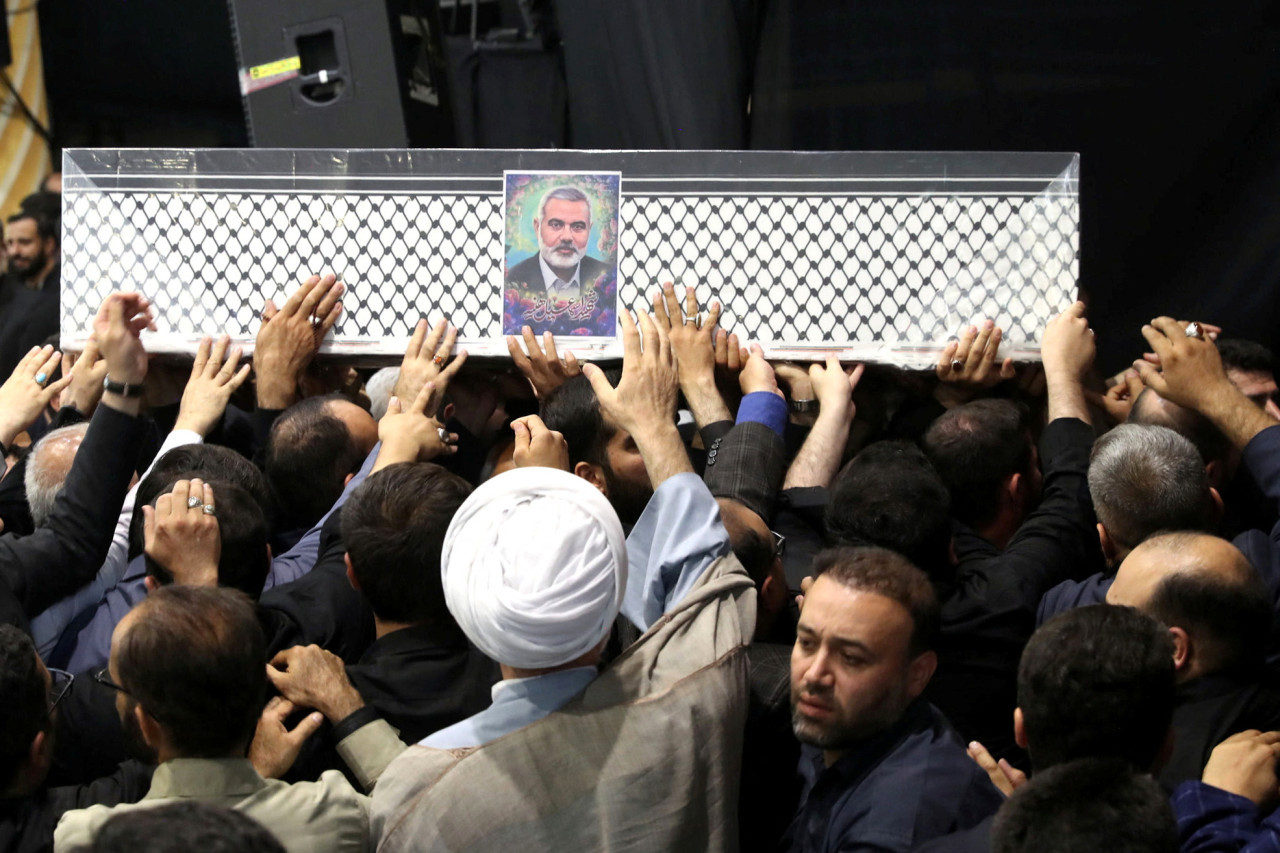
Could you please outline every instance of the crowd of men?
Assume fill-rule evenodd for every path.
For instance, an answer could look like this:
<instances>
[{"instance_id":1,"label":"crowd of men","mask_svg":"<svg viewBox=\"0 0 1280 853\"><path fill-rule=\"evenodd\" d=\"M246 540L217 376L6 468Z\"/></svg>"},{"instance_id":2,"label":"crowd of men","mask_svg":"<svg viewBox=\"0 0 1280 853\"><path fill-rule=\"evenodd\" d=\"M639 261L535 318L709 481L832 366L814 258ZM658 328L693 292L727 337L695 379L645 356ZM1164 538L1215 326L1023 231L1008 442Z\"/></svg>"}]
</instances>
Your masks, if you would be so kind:
<instances>
[{"instance_id":1,"label":"crowd of men","mask_svg":"<svg viewBox=\"0 0 1280 853\"><path fill-rule=\"evenodd\" d=\"M1203 324L1161 316L1134 333L1135 367L1100 378L1084 304L1071 305L1042 330L1040 364L1019 366L1000 356L1001 331L988 321L961 330L929 376L878 366L772 364L720 326L720 308L666 283L620 316L622 367L582 363L530 331L509 340L510 362L469 363L447 318L417 324L400 365L373 372L316 356L350 294L332 275L307 277L282 306L266 303L251 362L226 337L204 339L190 364L147 355L153 311L143 293L115 292L100 305L88 346L74 358L36 336L39 301L57 293L56 231L39 199L7 223L8 270L0 312L0 354L15 350L0 396L0 850L348 851L381 850L1177 851L1280 850L1280 686L1280 409L1270 353Z\"/></svg>"}]
</instances>

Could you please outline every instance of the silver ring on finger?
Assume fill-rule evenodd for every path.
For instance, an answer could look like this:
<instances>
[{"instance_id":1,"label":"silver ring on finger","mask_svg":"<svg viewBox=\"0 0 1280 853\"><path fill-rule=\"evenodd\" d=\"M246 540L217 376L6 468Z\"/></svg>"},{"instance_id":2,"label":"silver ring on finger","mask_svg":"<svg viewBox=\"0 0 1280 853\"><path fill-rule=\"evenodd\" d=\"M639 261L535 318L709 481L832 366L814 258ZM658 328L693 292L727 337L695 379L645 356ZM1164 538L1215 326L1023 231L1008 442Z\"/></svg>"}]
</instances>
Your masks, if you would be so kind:
<instances>
[{"instance_id":1,"label":"silver ring on finger","mask_svg":"<svg viewBox=\"0 0 1280 853\"><path fill-rule=\"evenodd\" d=\"M203 504L202 510L205 515L212 516L216 516L215 506L212 504Z\"/></svg>"},{"instance_id":2,"label":"silver ring on finger","mask_svg":"<svg viewBox=\"0 0 1280 853\"><path fill-rule=\"evenodd\" d=\"M1193 322L1188 324L1184 330L1186 337L1204 340L1204 334L1200 324L1196 322Z\"/></svg>"},{"instance_id":3,"label":"silver ring on finger","mask_svg":"<svg viewBox=\"0 0 1280 853\"><path fill-rule=\"evenodd\" d=\"M193 495L187 499L187 507L191 509L202 506L203 502L201 498Z\"/></svg>"},{"instance_id":4,"label":"silver ring on finger","mask_svg":"<svg viewBox=\"0 0 1280 853\"><path fill-rule=\"evenodd\" d=\"M450 433L443 427L439 427L436 431L441 442L447 445L450 444Z\"/></svg>"},{"instance_id":5,"label":"silver ring on finger","mask_svg":"<svg viewBox=\"0 0 1280 853\"><path fill-rule=\"evenodd\" d=\"M960 359L953 359L951 362L951 367L952 371L958 372L962 370L964 366L964 361Z\"/></svg>"}]
</instances>

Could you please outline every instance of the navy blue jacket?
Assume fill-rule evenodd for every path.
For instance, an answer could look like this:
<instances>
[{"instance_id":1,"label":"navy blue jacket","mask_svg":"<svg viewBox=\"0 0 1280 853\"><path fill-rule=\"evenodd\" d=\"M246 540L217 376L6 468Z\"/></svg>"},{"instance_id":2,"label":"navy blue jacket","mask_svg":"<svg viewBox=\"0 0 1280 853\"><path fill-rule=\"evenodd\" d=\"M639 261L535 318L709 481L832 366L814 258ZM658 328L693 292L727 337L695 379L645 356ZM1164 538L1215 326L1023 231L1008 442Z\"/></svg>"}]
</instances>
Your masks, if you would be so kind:
<instances>
[{"instance_id":1,"label":"navy blue jacket","mask_svg":"<svg viewBox=\"0 0 1280 853\"><path fill-rule=\"evenodd\" d=\"M908 851L927 840L974 826L996 812L1004 798L985 774L968 756L957 734L939 711L924 700L915 701L895 726L857 747L830 768L825 767L820 748L803 746L799 769L804 782L799 810L783 840L783 848L794 853L836 853L840 851Z\"/></svg>"}]
</instances>

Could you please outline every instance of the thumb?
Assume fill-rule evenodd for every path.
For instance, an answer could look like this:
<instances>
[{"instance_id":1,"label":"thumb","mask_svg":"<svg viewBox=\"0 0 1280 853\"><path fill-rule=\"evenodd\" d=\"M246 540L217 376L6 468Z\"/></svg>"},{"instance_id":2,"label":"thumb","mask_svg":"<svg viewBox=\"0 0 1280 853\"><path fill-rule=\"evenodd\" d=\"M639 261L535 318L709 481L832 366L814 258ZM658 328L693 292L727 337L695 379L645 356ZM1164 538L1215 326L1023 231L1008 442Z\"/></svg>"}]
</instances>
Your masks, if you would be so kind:
<instances>
[{"instance_id":1,"label":"thumb","mask_svg":"<svg viewBox=\"0 0 1280 853\"><path fill-rule=\"evenodd\" d=\"M402 409L400 400L397 396L393 396L389 399L386 412L384 417L387 415L400 414Z\"/></svg>"},{"instance_id":2,"label":"thumb","mask_svg":"<svg viewBox=\"0 0 1280 853\"><path fill-rule=\"evenodd\" d=\"M324 722L324 716L318 712L313 712L302 719L296 727L290 732L288 736L290 740L299 745L316 733Z\"/></svg>"},{"instance_id":3,"label":"thumb","mask_svg":"<svg viewBox=\"0 0 1280 853\"><path fill-rule=\"evenodd\" d=\"M592 363L583 366L583 373L587 378L591 385L598 399L603 399L607 396L613 393L613 389L605 376L603 371L596 365Z\"/></svg>"},{"instance_id":4,"label":"thumb","mask_svg":"<svg viewBox=\"0 0 1280 853\"><path fill-rule=\"evenodd\" d=\"M1126 371L1125 382L1129 390L1129 399L1134 401L1144 388L1143 380L1137 370Z\"/></svg>"}]
</instances>

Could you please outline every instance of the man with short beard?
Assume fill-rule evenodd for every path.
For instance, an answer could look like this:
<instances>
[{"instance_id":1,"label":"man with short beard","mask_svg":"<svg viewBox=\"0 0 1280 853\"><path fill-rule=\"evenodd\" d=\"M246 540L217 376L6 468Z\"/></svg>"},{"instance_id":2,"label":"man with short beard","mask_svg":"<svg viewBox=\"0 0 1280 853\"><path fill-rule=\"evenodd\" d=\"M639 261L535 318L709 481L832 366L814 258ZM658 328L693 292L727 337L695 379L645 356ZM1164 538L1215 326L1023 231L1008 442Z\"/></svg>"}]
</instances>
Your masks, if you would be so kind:
<instances>
[{"instance_id":1,"label":"man with short beard","mask_svg":"<svg viewBox=\"0 0 1280 853\"><path fill-rule=\"evenodd\" d=\"M885 549L843 547L826 550L815 559L815 580L804 597L791 664L793 729L803 745L799 769L803 780L801 805L783 841L783 848L798 853L851 850L906 851L932 838L977 824L996 811L1004 798L966 753L964 745L941 713L921 697L938 664L933 645L939 622L939 606L927 576L901 556Z\"/></svg>"},{"instance_id":2,"label":"man with short beard","mask_svg":"<svg viewBox=\"0 0 1280 853\"><path fill-rule=\"evenodd\" d=\"M22 211L8 218L4 234L7 254L10 294L0 315L0 375L8 376L25 353L58 332L60 285L58 244L55 225L40 213Z\"/></svg>"},{"instance_id":3,"label":"man with short beard","mask_svg":"<svg viewBox=\"0 0 1280 853\"><path fill-rule=\"evenodd\" d=\"M518 333L520 324L534 324L537 332L550 331L556 334L571 334L583 328L595 335L613 335L613 315L600 282L610 271L605 262L587 255L587 246L592 227L591 200L581 189L568 185L551 188L541 199L532 224L540 247L537 253L511 267L506 274L507 292L505 313L512 315L511 323L504 323L506 333Z\"/></svg>"}]
</instances>

